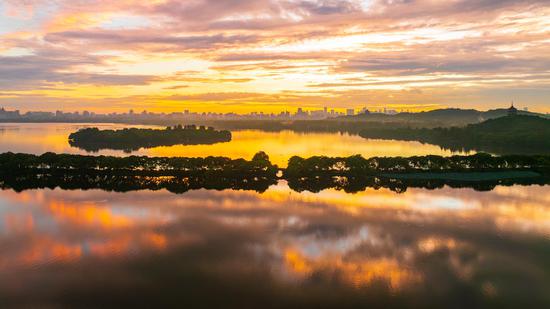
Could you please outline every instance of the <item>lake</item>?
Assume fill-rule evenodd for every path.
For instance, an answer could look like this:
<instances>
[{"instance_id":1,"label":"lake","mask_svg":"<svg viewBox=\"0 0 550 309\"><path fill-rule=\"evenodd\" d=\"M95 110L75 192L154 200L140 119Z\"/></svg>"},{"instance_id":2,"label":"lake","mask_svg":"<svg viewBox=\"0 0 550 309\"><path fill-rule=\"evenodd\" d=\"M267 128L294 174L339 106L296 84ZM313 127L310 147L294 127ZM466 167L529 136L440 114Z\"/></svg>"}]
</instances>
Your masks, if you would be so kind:
<instances>
[{"instance_id":1,"label":"lake","mask_svg":"<svg viewBox=\"0 0 550 309\"><path fill-rule=\"evenodd\" d=\"M502 307L549 308L550 302L550 186L499 186L483 192L468 188L408 189L404 192L370 188L353 194L329 188L318 193L292 191L285 181L280 181L263 192L228 190L197 190L175 195L167 190L119 192L91 190L34 189L20 192L0 190L0 307L203 307L263 308L268 307L388 307L475 308ZM139 151L140 154L163 155L251 157L257 150L264 150L281 165L291 155L345 155L361 153L365 156L379 155L448 154L437 147L422 144L366 140L347 135L325 134L268 133L255 131L234 132L234 140L226 145L162 147ZM68 145L66 135L84 125L62 124L3 124L0 133L1 151L41 153L45 151L84 153ZM121 156L124 152L104 152Z\"/></svg>"},{"instance_id":2,"label":"lake","mask_svg":"<svg viewBox=\"0 0 550 309\"><path fill-rule=\"evenodd\" d=\"M125 156L129 155L201 157L208 156L224 156L232 158L244 158L249 159L259 151L264 151L269 155L272 162L281 166L286 166L289 158L294 155L308 157L316 155L339 156L347 156L360 154L367 158L375 156L408 156L433 154L440 155L465 154L442 149L438 146L414 142L365 139L355 135L331 133L298 133L290 131L274 132L268 132L253 130L232 131L232 142L209 145L181 145L143 149L129 153L113 150L102 150L93 154L69 145L68 138L69 134L85 127L97 127L101 129L119 129L130 126L117 124L39 124L0 124L0 153L6 151L40 154L47 152L82 154ZM135 127L149 127L147 126L131 126Z\"/></svg>"}]
</instances>

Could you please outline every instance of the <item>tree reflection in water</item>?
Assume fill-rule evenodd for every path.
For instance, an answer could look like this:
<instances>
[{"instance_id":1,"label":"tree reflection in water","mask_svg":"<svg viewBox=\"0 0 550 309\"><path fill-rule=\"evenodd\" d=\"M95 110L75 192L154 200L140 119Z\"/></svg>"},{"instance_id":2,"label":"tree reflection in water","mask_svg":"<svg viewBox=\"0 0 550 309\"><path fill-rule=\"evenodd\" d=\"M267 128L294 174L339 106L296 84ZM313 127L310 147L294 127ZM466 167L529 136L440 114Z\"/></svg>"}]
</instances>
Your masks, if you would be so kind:
<instances>
[{"instance_id":1,"label":"tree reflection in water","mask_svg":"<svg viewBox=\"0 0 550 309\"><path fill-rule=\"evenodd\" d=\"M145 190L151 190L155 191L164 189L173 193L181 194L193 190L205 189L214 190L226 190L226 189L255 191L261 193L279 181L278 177L269 176L231 175L233 176L210 174L202 175L174 176L154 176L120 175L98 172L82 174L75 173L23 174L19 175L0 173L0 188L5 189L11 189L18 192L26 190L50 188L48 189L60 188L66 190L82 190L99 189L107 191L122 192ZM328 189L342 190L348 193L355 193L364 191L368 188L380 189L385 188L398 193L403 193L409 188L439 189L447 186L453 188L470 188L480 191L492 191L496 186L533 185L544 185L550 183L550 178L538 176L534 177L498 178L480 181L449 179L431 179L397 178L389 176L381 177L318 176L314 177L287 178L289 187L297 192L307 191L318 192Z\"/></svg>"},{"instance_id":2,"label":"tree reflection in water","mask_svg":"<svg viewBox=\"0 0 550 309\"><path fill-rule=\"evenodd\" d=\"M199 190L176 196L163 190L120 193L102 191L29 190L19 193L9 190L0 191L0 213L4 224L0 230L0 305L19 305L113 307L118 306L261 307L267 303L273 307L346 307L369 306L430 307L501 307L505 305L525 305L529 307L543 307L548 304L547 292L550 282L548 275L548 197L543 194L548 187L500 186L489 192L447 188L432 190L413 188L399 194L383 188L350 194L332 188L316 193L292 191L283 181L261 193L230 190Z\"/></svg>"},{"instance_id":3,"label":"tree reflection in water","mask_svg":"<svg viewBox=\"0 0 550 309\"><path fill-rule=\"evenodd\" d=\"M278 178L266 155L261 153L250 161L219 158L192 159L138 158L123 159L74 157L78 161L58 160L56 155L48 154L39 159L28 155L29 161L5 160L10 169L0 174L0 243L0 306L55 307L259 307L452 307L548 307L550 217L547 178L526 170L482 173L414 173L362 176L358 173L324 172L285 175L285 180ZM99 163L109 167L122 162L149 169L97 168ZM186 171L170 169L175 164L184 164ZM16 166L27 163L24 174ZM74 165L81 163L89 167L76 169ZM318 167L317 163L301 167Z\"/></svg>"}]
</instances>

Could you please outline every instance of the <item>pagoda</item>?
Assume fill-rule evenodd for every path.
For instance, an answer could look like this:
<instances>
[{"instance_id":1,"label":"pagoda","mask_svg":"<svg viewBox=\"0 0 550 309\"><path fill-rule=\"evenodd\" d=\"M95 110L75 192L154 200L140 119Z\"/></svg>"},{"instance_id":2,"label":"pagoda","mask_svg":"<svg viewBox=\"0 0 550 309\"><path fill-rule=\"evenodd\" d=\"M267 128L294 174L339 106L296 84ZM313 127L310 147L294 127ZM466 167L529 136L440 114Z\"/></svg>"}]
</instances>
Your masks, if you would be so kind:
<instances>
[{"instance_id":1,"label":"pagoda","mask_svg":"<svg viewBox=\"0 0 550 309\"><path fill-rule=\"evenodd\" d=\"M514 104L513 101L511 106L508 110L508 116L515 116L519 113L518 112L517 108L514 107Z\"/></svg>"}]
</instances>

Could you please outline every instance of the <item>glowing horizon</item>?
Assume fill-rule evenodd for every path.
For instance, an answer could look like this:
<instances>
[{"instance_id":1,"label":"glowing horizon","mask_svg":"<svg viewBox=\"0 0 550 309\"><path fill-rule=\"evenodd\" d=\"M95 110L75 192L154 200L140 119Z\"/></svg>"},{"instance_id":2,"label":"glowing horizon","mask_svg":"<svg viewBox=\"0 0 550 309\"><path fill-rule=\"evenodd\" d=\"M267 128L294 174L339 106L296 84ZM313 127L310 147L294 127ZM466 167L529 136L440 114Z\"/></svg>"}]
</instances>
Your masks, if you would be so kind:
<instances>
[{"instance_id":1,"label":"glowing horizon","mask_svg":"<svg viewBox=\"0 0 550 309\"><path fill-rule=\"evenodd\" d=\"M462 0L444 1L422 0L407 1L367 0L177 0L134 1L85 0L81 1L3 0L0 5L0 106L19 110L119 112L128 110L162 112L182 111L247 113L254 111L273 112L292 111L299 107L306 109L385 108L415 111L452 107L484 110L507 107L512 99L521 108L544 113L550 112L550 3L542 0L508 1L484 0L480 1Z\"/></svg>"}]
</instances>

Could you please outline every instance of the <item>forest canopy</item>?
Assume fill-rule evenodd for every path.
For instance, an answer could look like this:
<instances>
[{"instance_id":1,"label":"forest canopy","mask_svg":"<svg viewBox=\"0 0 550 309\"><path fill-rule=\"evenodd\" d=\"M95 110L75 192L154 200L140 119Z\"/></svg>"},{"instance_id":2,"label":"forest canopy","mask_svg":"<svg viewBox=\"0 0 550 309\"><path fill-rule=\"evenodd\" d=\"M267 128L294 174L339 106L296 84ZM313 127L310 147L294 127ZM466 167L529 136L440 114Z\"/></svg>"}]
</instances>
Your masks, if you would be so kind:
<instances>
[{"instance_id":1,"label":"forest canopy","mask_svg":"<svg viewBox=\"0 0 550 309\"><path fill-rule=\"evenodd\" d=\"M231 132L226 130L216 130L212 127L189 125L178 125L174 126L169 126L162 130L156 129L132 128L127 128L119 130L100 130L97 128L87 128L81 129L69 135L69 145L89 151L98 151L101 149L108 149L123 150L128 152L142 148L149 148L161 146L184 145L211 144L231 141Z\"/></svg>"}]
</instances>

